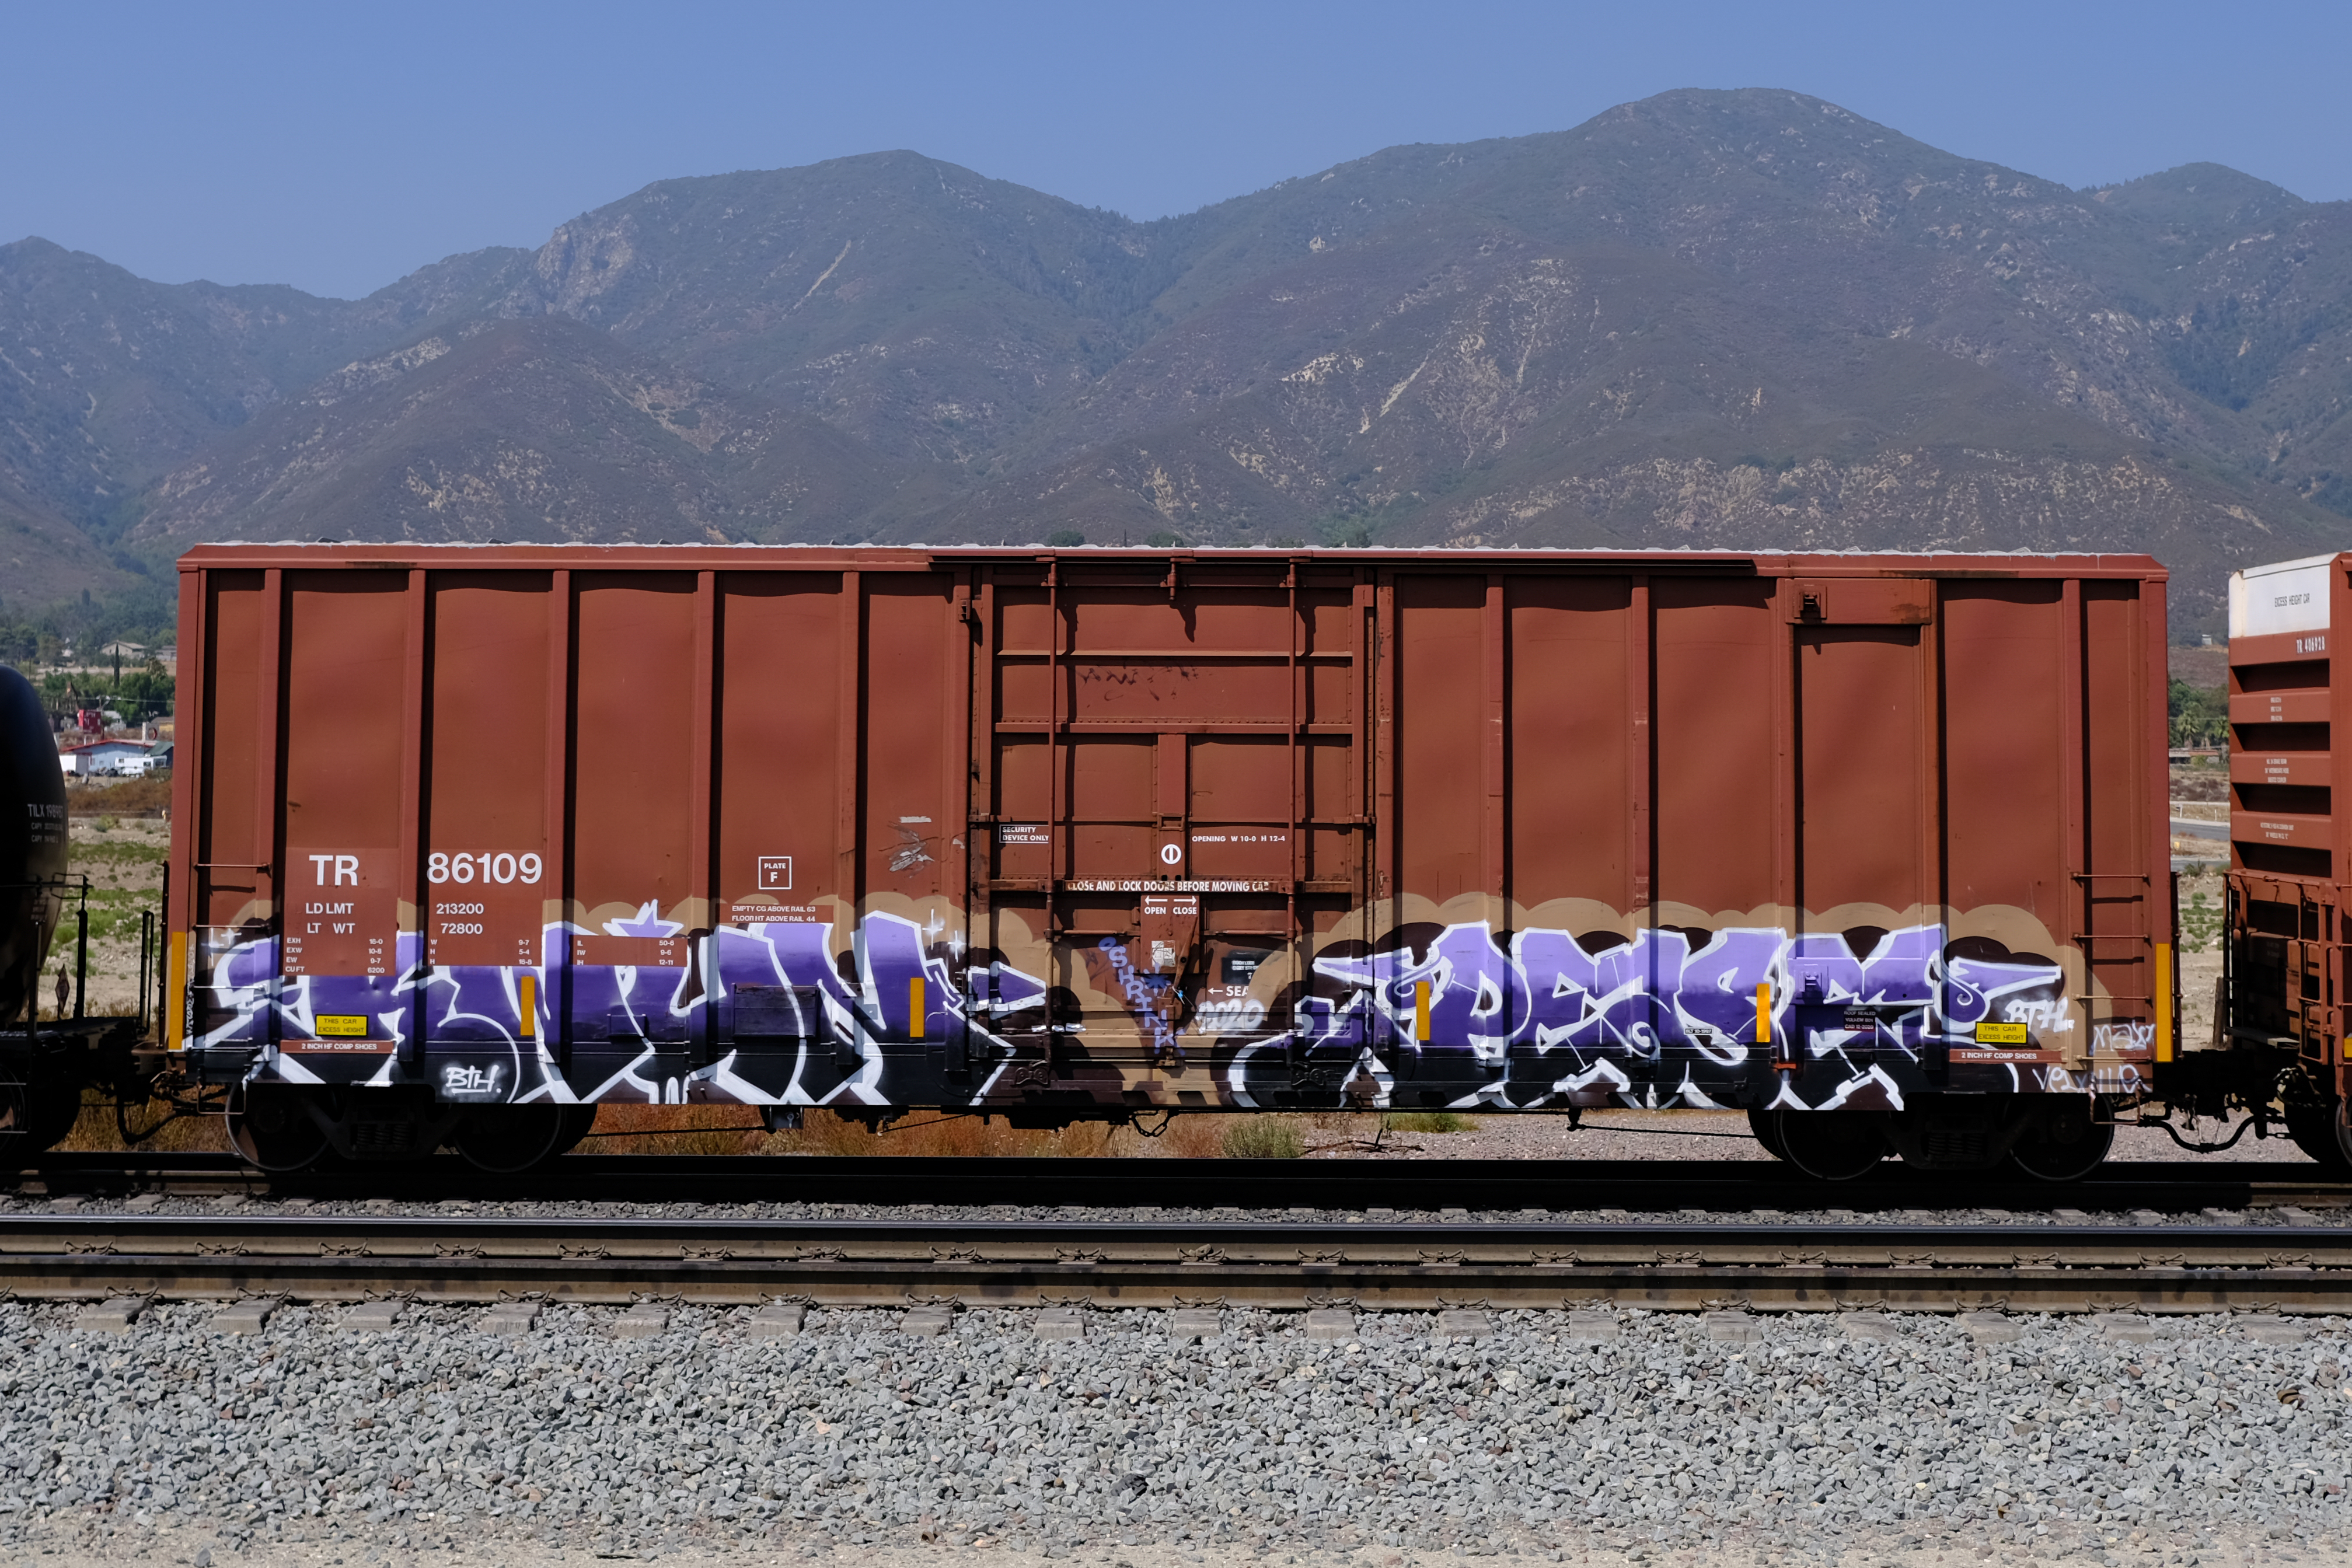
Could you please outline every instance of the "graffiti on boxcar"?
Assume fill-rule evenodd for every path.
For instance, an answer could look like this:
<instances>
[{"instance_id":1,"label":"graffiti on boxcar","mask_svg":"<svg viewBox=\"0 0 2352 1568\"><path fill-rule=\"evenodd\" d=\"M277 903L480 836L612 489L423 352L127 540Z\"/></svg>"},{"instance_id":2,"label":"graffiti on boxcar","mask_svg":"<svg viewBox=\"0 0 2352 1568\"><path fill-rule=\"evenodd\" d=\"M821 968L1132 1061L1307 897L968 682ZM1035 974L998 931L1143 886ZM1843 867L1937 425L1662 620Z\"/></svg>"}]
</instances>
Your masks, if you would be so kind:
<instances>
[{"instance_id":1,"label":"graffiti on boxcar","mask_svg":"<svg viewBox=\"0 0 2352 1568\"><path fill-rule=\"evenodd\" d=\"M2152 1056L2155 1041L2155 1024L2151 1021L2126 1020L2098 1023L2092 1030L2094 1054L2101 1056Z\"/></svg>"},{"instance_id":2,"label":"graffiti on boxcar","mask_svg":"<svg viewBox=\"0 0 2352 1568\"><path fill-rule=\"evenodd\" d=\"M1088 956L1090 964L1107 970L1111 988L1122 998L1142 1037L1148 1040L1151 1060L1181 1063L1187 1060L1179 1036L1163 1009L1174 982L1171 977L1138 971L1123 942L1117 936L1105 936Z\"/></svg>"},{"instance_id":3,"label":"graffiti on boxcar","mask_svg":"<svg viewBox=\"0 0 2352 1568\"><path fill-rule=\"evenodd\" d=\"M903 1104L919 1085L894 1082L894 1054L921 1044L953 1050L967 1066L958 1097L982 1100L997 1068L1015 1053L1002 1027L1045 1003L1045 984L1003 963L968 964L964 946L935 918L929 926L879 912L866 916L852 933L848 966L836 959L834 928L825 923L778 922L722 928L699 946L696 965L424 966L415 933L399 935L395 972L383 976L281 976L277 936L237 930L208 933L190 1041L199 1047L248 1045L263 1051L258 1070L287 1082L418 1082L397 1065L421 1019L432 1083L452 1099L735 1100L760 1104ZM629 918L603 923L604 936L665 938L684 929L646 906ZM372 1039L320 1041L320 1016L365 1017ZM544 928L541 951L561 953L589 928L567 923ZM680 1065L690 1047L718 1042L718 1059L700 1068ZM570 1072L546 1049L551 1039L566 1043ZM531 980L528 1028L522 980ZM715 1003L727 1027L713 1030Z\"/></svg>"},{"instance_id":4,"label":"graffiti on boxcar","mask_svg":"<svg viewBox=\"0 0 2352 1568\"><path fill-rule=\"evenodd\" d=\"M1311 980L1278 998L1220 995L1187 1020L1168 1006L1172 977L1142 972L1116 938L1080 948L1097 991L1128 1016L1145 1057L1176 1078L1205 1053L1219 1103L1240 1106L1443 1104L1532 1108L1548 1105L1899 1104L1933 1050L1971 1040L1978 1022L2023 1022L2039 1038L2072 1024L2058 965L1922 925L1850 936L1761 926L1644 929L1631 936L1533 927L1503 934L1476 922L1412 928L1382 944L1335 943L1311 960ZM276 938L237 931L211 945L195 1042L263 1046L263 1070L291 1082L431 1082L450 1098L707 1101L886 1109L907 1104L1015 1104L1055 1070L1055 1048L1087 1039L1077 1019L1049 1022L1047 983L994 958L977 958L941 923L875 912L849 931L846 953L831 924L800 920L723 927L696 946L693 964L546 967L425 967L414 934L402 934L394 975L279 977ZM2081 1090L2083 1085L2046 1060L1987 1069L2019 1089ZM2101 1022L2094 1038L2101 1055L2147 1053L2151 1025ZM671 936L681 928L647 908L603 926L606 936ZM364 1017L374 1041L318 1040L319 1018ZM1769 988L1772 1053L1758 1047L1758 988ZM543 951L566 953L580 926L547 926ZM398 1066L420 1019L425 1061ZM1786 1056L1800 1071L1775 1081L1769 1062Z\"/></svg>"},{"instance_id":5,"label":"graffiti on boxcar","mask_svg":"<svg viewBox=\"0 0 2352 1568\"><path fill-rule=\"evenodd\" d=\"M1581 941L1565 930L1522 929L1503 945L1485 921L1450 925L1423 941L1318 956L1314 972L1341 993L1292 1032L1239 1045L1223 1065L1223 1087L1242 1105L1293 1102L1297 1061L1342 1037L1378 1050L1423 1103L1508 1106L1612 1102L1704 1106L1748 1103L1756 1083L1758 988L1769 987L1773 1037L1794 1041L1801 1063L1831 1070L1806 1073L1809 1099L1782 1084L1782 1100L1818 1106L1850 1103L1867 1092L1899 1103L1901 1088L1887 1068L1918 1064L1928 1046L1969 1038L1976 1023L2063 1018L2063 970L2039 956L1956 951L1938 925L1881 932L1859 953L1844 935L1739 926L1710 933L1667 927Z\"/></svg>"}]
</instances>

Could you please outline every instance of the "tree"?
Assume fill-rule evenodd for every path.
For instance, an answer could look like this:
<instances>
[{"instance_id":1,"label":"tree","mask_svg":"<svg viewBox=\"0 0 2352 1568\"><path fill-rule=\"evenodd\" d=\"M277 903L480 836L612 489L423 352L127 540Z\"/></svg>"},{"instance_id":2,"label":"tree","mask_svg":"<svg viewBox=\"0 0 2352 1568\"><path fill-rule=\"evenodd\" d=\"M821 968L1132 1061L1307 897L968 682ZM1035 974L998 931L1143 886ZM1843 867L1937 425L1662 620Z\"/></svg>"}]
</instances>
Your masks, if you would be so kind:
<instances>
[{"instance_id":1,"label":"tree","mask_svg":"<svg viewBox=\"0 0 2352 1568\"><path fill-rule=\"evenodd\" d=\"M2227 693L2221 689L2197 686L2175 678L2168 685L2170 746L2183 747L2221 747L2226 741L2229 727Z\"/></svg>"}]
</instances>

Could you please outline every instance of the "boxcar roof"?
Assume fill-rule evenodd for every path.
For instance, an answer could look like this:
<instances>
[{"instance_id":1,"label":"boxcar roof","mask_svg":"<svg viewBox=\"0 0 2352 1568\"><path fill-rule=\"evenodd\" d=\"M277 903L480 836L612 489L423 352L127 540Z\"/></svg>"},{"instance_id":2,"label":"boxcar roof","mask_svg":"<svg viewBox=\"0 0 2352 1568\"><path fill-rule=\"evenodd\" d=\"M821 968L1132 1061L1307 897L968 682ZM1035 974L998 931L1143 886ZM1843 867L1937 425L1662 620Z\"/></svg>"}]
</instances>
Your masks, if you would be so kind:
<instances>
[{"instance_id":1,"label":"boxcar roof","mask_svg":"<svg viewBox=\"0 0 2352 1568\"><path fill-rule=\"evenodd\" d=\"M1491 549L1110 547L761 544L679 544L263 542L230 541L193 546L178 560L182 570L224 568L375 569L446 566L545 569L586 561L601 569L660 567L677 570L839 569L919 570L941 565L1181 562L1238 564L1285 559L1335 566L1474 566L1487 570L1542 566L1728 569L1759 573L1903 571L1969 575L2105 576L2162 580L2168 575L2162 564L2146 554L2081 554L2025 551L1936 552L1650 549L1646 550Z\"/></svg>"}]
</instances>

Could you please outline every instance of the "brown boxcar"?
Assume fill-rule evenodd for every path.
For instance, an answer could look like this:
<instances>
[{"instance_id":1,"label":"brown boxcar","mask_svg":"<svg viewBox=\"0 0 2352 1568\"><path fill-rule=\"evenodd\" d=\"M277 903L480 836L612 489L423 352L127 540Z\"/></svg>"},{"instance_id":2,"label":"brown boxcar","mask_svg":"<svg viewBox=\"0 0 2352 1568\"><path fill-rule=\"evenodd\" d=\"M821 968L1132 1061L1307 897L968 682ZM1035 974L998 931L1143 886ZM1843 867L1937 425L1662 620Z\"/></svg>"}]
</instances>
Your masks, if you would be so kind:
<instances>
[{"instance_id":1,"label":"brown boxcar","mask_svg":"<svg viewBox=\"0 0 2352 1568\"><path fill-rule=\"evenodd\" d=\"M1211 1108L1713 1106L1758 1111L1760 1134L1813 1170L1880 1158L1983 1165L2013 1149L2041 1170L2098 1157L2102 1106L2137 1096L2172 1046L2162 570L2146 557L221 545L182 559L184 687L170 922L185 1007L175 1041L239 1077L239 1135L275 1164L314 1152L415 1154L449 1139L488 1165L541 1157L596 1101L978 1109L1040 1122Z\"/></svg>"},{"instance_id":2,"label":"brown boxcar","mask_svg":"<svg viewBox=\"0 0 2352 1568\"><path fill-rule=\"evenodd\" d=\"M2352 910L2342 883L2352 850L2352 821L2333 813L2333 799L2352 784L2331 737L2351 719L2352 686L2333 680L2332 626L2352 622L2352 556L2336 554L2249 569L2231 578L2229 658L2231 828L2225 1008L2217 1010L2237 1055L2269 1060L2286 1085L2285 1116L2294 1139L2316 1158L2341 1166L2352 1158L2352 1134L2344 1109L2352 1077L2345 1054L2346 922Z\"/></svg>"}]
</instances>

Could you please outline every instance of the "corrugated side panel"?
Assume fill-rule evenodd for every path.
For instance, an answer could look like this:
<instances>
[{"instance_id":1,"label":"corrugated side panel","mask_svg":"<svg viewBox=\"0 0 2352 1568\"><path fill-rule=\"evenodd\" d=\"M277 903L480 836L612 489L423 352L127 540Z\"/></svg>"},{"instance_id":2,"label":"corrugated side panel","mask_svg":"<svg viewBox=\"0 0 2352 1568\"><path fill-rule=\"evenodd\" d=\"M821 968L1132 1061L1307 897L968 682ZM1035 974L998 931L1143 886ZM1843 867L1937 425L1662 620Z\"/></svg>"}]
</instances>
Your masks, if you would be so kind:
<instances>
[{"instance_id":1,"label":"corrugated side panel","mask_svg":"<svg viewBox=\"0 0 2352 1568\"><path fill-rule=\"evenodd\" d=\"M1919 1092L2129 1088L2157 1050L2164 982L2161 821L2160 585L2145 570L1663 557L1587 562L1439 557L795 555L541 553L513 564L456 551L385 563L279 549L216 559L191 580L201 620L187 874L195 1039L266 1045L266 1071L292 1081L426 1084L445 1099L708 1100L865 1107L969 1103L1047 1115L1080 1105L1894 1104Z\"/></svg>"},{"instance_id":2,"label":"corrugated side panel","mask_svg":"<svg viewBox=\"0 0 2352 1568\"><path fill-rule=\"evenodd\" d=\"M1508 578L1496 595L1468 574L1395 572L1381 647L1394 650L1396 709L1381 734L1395 781L1380 870L1398 893L1378 907L1370 958L1349 963L1370 1034L1397 1041L1393 1103L1448 1104L1612 1095L1645 1103L1892 1104L1924 1089L2128 1088L2153 1059L2160 1005L2152 989L2161 925L2149 804L2159 743L2144 700L2150 602L2138 580L1839 580L1853 564L1824 563L1780 578L1685 571ZM1482 866L1482 826L1495 816L1478 757L1489 706L1504 711L1508 798L1500 862ZM1759 990L1777 1048L1759 1049ZM1776 1055L1799 1068L1785 1089L1769 1070Z\"/></svg>"},{"instance_id":3,"label":"corrugated side panel","mask_svg":"<svg viewBox=\"0 0 2352 1568\"><path fill-rule=\"evenodd\" d=\"M2229 920L2231 1030L2242 1041L2290 1043L2312 1065L2343 1079L2344 901L2340 891L2347 851L2346 829L2333 810L2341 764L2332 740L2347 695L2334 679L2334 625L2343 624L2347 608L2347 558L2336 557L2252 570L2233 580L2229 695L2231 852Z\"/></svg>"}]
</instances>

